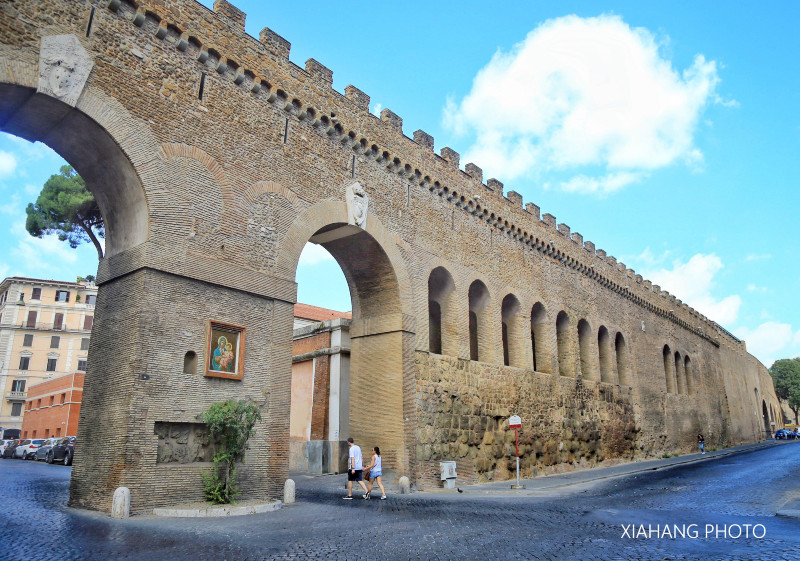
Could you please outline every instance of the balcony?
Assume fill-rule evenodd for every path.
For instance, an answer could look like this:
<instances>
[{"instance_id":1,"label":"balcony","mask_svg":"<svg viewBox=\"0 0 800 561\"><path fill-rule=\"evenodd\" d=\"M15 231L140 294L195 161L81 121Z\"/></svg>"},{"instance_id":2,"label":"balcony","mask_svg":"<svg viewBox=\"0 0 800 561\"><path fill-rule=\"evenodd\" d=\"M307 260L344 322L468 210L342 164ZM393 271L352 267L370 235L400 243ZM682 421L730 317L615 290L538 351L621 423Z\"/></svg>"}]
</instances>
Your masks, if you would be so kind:
<instances>
[{"instance_id":1,"label":"balcony","mask_svg":"<svg viewBox=\"0 0 800 561\"><path fill-rule=\"evenodd\" d=\"M26 399L27 393L26 391L10 391L6 393L6 401L23 401Z\"/></svg>"}]
</instances>

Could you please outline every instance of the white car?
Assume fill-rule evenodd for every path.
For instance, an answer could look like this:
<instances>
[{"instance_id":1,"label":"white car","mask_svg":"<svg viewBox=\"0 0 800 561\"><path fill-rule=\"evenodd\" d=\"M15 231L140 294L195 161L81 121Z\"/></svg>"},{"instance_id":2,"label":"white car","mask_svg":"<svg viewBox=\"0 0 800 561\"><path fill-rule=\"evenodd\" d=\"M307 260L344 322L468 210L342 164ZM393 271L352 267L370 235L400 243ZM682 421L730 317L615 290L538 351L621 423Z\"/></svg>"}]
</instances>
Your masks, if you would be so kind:
<instances>
[{"instance_id":1,"label":"white car","mask_svg":"<svg viewBox=\"0 0 800 561\"><path fill-rule=\"evenodd\" d=\"M30 459L35 459L36 451L47 439L28 439L30 440L25 440L15 449L15 457L25 460Z\"/></svg>"},{"instance_id":2,"label":"white car","mask_svg":"<svg viewBox=\"0 0 800 561\"><path fill-rule=\"evenodd\" d=\"M0 440L0 455L4 451L9 443L13 441L13 439L8 439L10 440Z\"/></svg>"}]
</instances>

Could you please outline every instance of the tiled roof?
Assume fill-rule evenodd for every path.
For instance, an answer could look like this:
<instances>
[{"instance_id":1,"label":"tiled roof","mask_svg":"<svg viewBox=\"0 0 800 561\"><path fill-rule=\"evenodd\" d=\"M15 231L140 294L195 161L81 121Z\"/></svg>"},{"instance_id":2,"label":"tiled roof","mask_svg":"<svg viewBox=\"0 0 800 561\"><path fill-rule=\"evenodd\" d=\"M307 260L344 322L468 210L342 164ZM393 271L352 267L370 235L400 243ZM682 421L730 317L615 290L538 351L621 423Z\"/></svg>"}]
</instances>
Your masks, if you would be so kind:
<instances>
[{"instance_id":1,"label":"tiled roof","mask_svg":"<svg viewBox=\"0 0 800 561\"><path fill-rule=\"evenodd\" d=\"M348 319L352 319L352 312L342 312L305 304L297 303L294 307L294 317L316 321L324 321L341 318Z\"/></svg>"}]
</instances>

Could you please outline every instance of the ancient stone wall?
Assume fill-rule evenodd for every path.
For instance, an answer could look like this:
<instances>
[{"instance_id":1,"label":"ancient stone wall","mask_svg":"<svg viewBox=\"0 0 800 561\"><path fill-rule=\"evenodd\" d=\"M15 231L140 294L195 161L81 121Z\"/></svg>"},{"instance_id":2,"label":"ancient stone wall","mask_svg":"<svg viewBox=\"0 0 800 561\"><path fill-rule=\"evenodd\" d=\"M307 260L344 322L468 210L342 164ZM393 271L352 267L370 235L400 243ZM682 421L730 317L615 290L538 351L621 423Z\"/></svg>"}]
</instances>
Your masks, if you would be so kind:
<instances>
[{"instance_id":1,"label":"ancient stone wall","mask_svg":"<svg viewBox=\"0 0 800 561\"><path fill-rule=\"evenodd\" d=\"M561 223L481 171L446 146L436 153L434 139L422 131L404 135L401 117L386 108L379 117L369 113L369 96L350 84L342 94L331 89L333 72L312 58L302 68L289 60L290 42L265 27L257 40L244 33L245 14L221 0L212 11L191 0L13 0L0 4L0 129L49 144L75 166L97 197L109 228L108 255L97 272L100 285L79 436L81 440L71 487L72 505L108 510L113 490L122 483L131 488L133 512L199 495L200 467L192 464L158 464L156 423L191 423L210 402L247 396L262 404L264 417L241 474L247 497L278 497L287 469L294 275L300 252L309 239L327 247L342 265L353 299L351 398L355 404L378 403L382 409L352 408L349 427L363 447L381 445L387 470L427 481L435 458L460 453L460 469L477 478L502 477L507 468L504 451L483 439L498 438L498 417L515 407L537 421L525 466L530 470L692 449L697 431L719 445L753 440L754 387L772 408L778 407L764 370L737 339ZM205 323L210 320L246 327L247 339L243 381L225 380L182 372L188 349L205 365ZM61 61L41 56L47 45L64 43L75 56ZM455 395L464 413L437 411ZM441 309L440 326L430 331L432 301ZM442 356L429 354L438 329ZM91 69L84 81L69 68Z\"/></svg>"},{"instance_id":2,"label":"ancient stone wall","mask_svg":"<svg viewBox=\"0 0 800 561\"><path fill-rule=\"evenodd\" d=\"M418 374L416 397L418 421L416 454L420 462L422 482L435 485L439 480L439 461L456 460L459 480L469 482L512 478L515 467L514 431L508 429L508 416L518 413L524 420L519 442L521 475L528 477L578 466L592 467L610 460L630 460L643 456L636 447L637 432L630 388L488 364L456 358L416 352L416 365Z\"/></svg>"}]
</instances>

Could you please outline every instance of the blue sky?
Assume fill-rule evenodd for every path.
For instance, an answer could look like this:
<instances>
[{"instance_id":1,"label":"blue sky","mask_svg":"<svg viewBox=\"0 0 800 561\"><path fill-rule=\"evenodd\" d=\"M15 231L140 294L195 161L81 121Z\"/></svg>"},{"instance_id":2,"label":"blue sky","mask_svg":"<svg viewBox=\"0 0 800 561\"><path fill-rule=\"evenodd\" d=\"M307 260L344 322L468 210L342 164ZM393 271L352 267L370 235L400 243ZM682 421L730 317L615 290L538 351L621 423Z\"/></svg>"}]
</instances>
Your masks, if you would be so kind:
<instances>
[{"instance_id":1,"label":"blue sky","mask_svg":"<svg viewBox=\"0 0 800 561\"><path fill-rule=\"evenodd\" d=\"M301 66L312 57L334 71L334 88L341 92L350 83L369 94L373 112L388 107L403 118L407 136L421 128L435 137L437 150L447 145L484 169L484 177L495 177L608 252L747 341L748 349L768 366L777 358L800 355L800 305L794 294L800 284L800 262L795 215L800 207L798 157L800 146L800 34L796 33L800 4L788 1L764 5L716 2L522 2L518 3L406 2L366 8L362 3L305 2L302 9L243 0L233 3L248 14L246 30L255 37L266 26L292 42L291 59ZM76 251L54 240L34 240L24 233L24 206L61 163L43 147L5 136L0 139L0 238L7 249L0 264L0 273L68 279L94 271L97 259L90 245ZM338 266L319 249L305 252L298 275L300 301L349 310L349 294Z\"/></svg>"}]
</instances>

